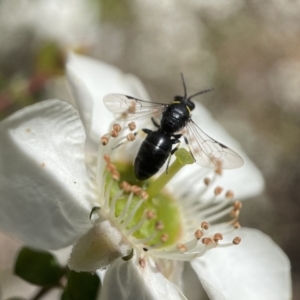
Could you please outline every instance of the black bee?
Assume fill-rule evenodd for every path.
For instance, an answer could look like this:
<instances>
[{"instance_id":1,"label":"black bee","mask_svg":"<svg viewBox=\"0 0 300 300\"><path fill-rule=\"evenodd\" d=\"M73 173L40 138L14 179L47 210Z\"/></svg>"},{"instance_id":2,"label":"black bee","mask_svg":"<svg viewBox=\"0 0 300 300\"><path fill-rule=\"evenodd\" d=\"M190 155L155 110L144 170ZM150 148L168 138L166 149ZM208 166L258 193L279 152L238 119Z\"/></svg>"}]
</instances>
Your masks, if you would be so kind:
<instances>
[{"instance_id":1,"label":"black bee","mask_svg":"<svg viewBox=\"0 0 300 300\"><path fill-rule=\"evenodd\" d=\"M147 136L140 147L134 162L134 169L137 180L145 180L156 174L164 164L178 148L180 143L180 139L183 135L185 141L189 146L192 155L197 163L201 166L209 168L215 167L219 159L222 163L222 168L231 169L241 167L244 163L242 158L234 151L205 134L193 121L191 117L191 111L195 109L195 104L190 100L196 96L211 91L212 89L204 90L188 97L187 94L185 82L181 73L184 90L184 96L175 96L173 101L169 104L156 103L137 99L133 97L120 94L110 94L104 97L103 101L108 110L114 113L114 117L117 119L133 120L148 116L161 115L160 124L157 123L153 117L151 119L157 130L152 130L145 128L141 130L147 134ZM178 145L173 148L174 143Z\"/></svg>"}]
</instances>

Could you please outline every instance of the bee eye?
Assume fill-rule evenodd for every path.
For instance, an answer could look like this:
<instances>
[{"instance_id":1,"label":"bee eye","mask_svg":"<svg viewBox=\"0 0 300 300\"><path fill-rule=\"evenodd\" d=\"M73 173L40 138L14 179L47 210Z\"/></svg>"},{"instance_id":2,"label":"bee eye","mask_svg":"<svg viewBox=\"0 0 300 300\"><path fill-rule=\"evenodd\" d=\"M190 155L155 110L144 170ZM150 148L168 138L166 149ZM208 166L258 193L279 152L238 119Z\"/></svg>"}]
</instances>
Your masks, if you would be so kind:
<instances>
[{"instance_id":1,"label":"bee eye","mask_svg":"<svg viewBox=\"0 0 300 300\"><path fill-rule=\"evenodd\" d=\"M186 105L188 106L191 111L195 108L195 104L191 101L188 101Z\"/></svg>"}]
</instances>

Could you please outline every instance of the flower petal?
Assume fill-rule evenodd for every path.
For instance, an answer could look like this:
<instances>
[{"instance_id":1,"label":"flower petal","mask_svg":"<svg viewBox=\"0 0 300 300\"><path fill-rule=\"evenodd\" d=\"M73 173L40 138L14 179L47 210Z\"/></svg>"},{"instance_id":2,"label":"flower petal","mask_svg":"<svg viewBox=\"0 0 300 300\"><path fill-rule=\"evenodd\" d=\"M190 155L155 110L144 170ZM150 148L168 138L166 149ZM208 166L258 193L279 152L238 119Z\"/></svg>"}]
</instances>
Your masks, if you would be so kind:
<instances>
[{"instance_id":1,"label":"flower petal","mask_svg":"<svg viewBox=\"0 0 300 300\"><path fill-rule=\"evenodd\" d=\"M287 300L292 299L291 284L290 264L288 259L281 249L266 235L257 230L245 228L241 228L238 233L242 238L241 242L238 246L234 246L226 248L217 248L207 252L203 257L194 260L191 264L197 274L203 283L204 287L211 299L228 299L233 300L237 299L250 300Z\"/></svg>"},{"instance_id":2,"label":"flower petal","mask_svg":"<svg viewBox=\"0 0 300 300\"><path fill-rule=\"evenodd\" d=\"M107 267L111 262L119 257L127 256L131 249L131 245L124 240L122 233L107 220L96 224L82 237L77 241L72 250L68 264L70 269L79 272L94 272L98 269Z\"/></svg>"},{"instance_id":3,"label":"flower petal","mask_svg":"<svg viewBox=\"0 0 300 300\"><path fill-rule=\"evenodd\" d=\"M48 100L23 109L19 111L0 123L0 136L1 140L0 149L0 228L27 244L34 247L56 249L69 245L82 234L90 228L89 215L91 207L90 203L95 197L86 168L83 147L85 139L85 133L77 112L70 104L57 100Z\"/></svg>"},{"instance_id":4,"label":"flower petal","mask_svg":"<svg viewBox=\"0 0 300 300\"><path fill-rule=\"evenodd\" d=\"M100 296L100 300L108 300L112 299L127 300L133 299L146 300L160 300L166 298L172 300L186 299L178 288L164 277L156 268L154 263L152 260L143 258L138 259L135 254L133 259L127 262L126 262L121 259L117 259L109 268L106 273Z\"/></svg>"},{"instance_id":5,"label":"flower petal","mask_svg":"<svg viewBox=\"0 0 300 300\"><path fill-rule=\"evenodd\" d=\"M87 132L88 138L98 142L100 136L107 132L109 124L113 121L113 116L105 107L103 103L103 97L110 93L121 93L126 94L146 100L150 99L142 84L135 76L129 74L125 74L115 67L100 61L95 60L91 58L71 53L69 57L67 65L67 74L75 104L78 109Z\"/></svg>"}]
</instances>

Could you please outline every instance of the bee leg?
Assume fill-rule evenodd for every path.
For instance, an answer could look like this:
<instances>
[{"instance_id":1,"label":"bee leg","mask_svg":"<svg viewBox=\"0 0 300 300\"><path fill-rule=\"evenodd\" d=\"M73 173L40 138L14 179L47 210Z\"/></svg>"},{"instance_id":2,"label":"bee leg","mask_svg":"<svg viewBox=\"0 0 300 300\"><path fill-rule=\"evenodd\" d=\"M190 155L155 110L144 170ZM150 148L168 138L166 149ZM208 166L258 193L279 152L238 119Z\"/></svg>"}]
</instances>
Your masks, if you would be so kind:
<instances>
[{"instance_id":1,"label":"bee leg","mask_svg":"<svg viewBox=\"0 0 300 300\"><path fill-rule=\"evenodd\" d=\"M188 147L189 151L195 162L196 162L196 160L191 150L188 140L186 136L182 136L184 137L184 140L186 144Z\"/></svg>"},{"instance_id":2,"label":"bee leg","mask_svg":"<svg viewBox=\"0 0 300 300\"><path fill-rule=\"evenodd\" d=\"M181 143L179 139L175 138L177 139L172 140L172 141L173 144L177 143L176 147L173 149L172 150L169 156L166 169L166 174L168 174L168 170L171 158L172 155L178 150ZM176 136L180 136L178 135L174 135L174 137Z\"/></svg>"},{"instance_id":3,"label":"bee leg","mask_svg":"<svg viewBox=\"0 0 300 300\"><path fill-rule=\"evenodd\" d=\"M157 122L152 116L151 119L151 120L155 127L160 128L160 126Z\"/></svg>"}]
</instances>

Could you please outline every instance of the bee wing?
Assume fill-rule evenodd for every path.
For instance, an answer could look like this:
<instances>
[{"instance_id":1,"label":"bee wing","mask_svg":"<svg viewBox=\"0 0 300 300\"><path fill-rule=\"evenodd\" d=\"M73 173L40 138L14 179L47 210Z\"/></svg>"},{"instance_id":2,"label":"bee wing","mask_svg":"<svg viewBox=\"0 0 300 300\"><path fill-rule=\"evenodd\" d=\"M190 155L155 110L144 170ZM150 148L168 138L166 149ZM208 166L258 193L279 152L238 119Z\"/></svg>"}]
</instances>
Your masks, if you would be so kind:
<instances>
[{"instance_id":1,"label":"bee wing","mask_svg":"<svg viewBox=\"0 0 300 300\"><path fill-rule=\"evenodd\" d=\"M222 168L227 169L233 169L241 167L244 163L242 157L234 151L223 144L218 142L206 134L191 120L186 126L188 140L193 154L196 161L200 166L208 168L214 168L216 165L216 159L221 160L222 164Z\"/></svg>"},{"instance_id":2,"label":"bee wing","mask_svg":"<svg viewBox=\"0 0 300 300\"><path fill-rule=\"evenodd\" d=\"M157 116L162 113L166 105L166 104L159 103L153 102L137 99L133 97L121 94L111 94L104 96L103 101L107 109L114 114L114 119L123 119L130 120L142 118L152 116Z\"/></svg>"}]
</instances>

